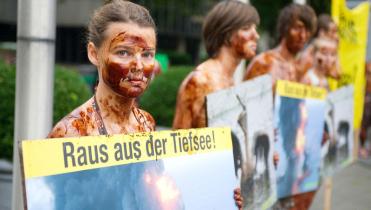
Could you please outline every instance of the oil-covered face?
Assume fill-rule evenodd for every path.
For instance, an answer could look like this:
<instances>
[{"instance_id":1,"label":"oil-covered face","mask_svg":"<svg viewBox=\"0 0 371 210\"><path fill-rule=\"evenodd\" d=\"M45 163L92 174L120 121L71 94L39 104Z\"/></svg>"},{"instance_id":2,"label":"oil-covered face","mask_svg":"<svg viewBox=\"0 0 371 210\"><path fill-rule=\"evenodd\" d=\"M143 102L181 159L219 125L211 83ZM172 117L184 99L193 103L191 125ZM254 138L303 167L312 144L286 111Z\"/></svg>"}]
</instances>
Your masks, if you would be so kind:
<instances>
[{"instance_id":1,"label":"oil-covered face","mask_svg":"<svg viewBox=\"0 0 371 210\"><path fill-rule=\"evenodd\" d=\"M244 59L249 59L255 56L256 55L257 43L259 36L256 30L256 28L255 24L251 24L253 25L243 27L233 34L231 38L231 44L232 46L235 50L238 56L239 56Z\"/></svg>"},{"instance_id":2,"label":"oil-covered face","mask_svg":"<svg viewBox=\"0 0 371 210\"><path fill-rule=\"evenodd\" d=\"M286 41L285 41L287 49L293 54L296 54L303 49L306 43L309 39L310 37L310 33L302 21L298 20L297 20L293 22L284 38L285 38Z\"/></svg>"},{"instance_id":3,"label":"oil-covered face","mask_svg":"<svg viewBox=\"0 0 371 210\"><path fill-rule=\"evenodd\" d=\"M320 39L316 41L316 44L314 54L314 64L316 68L324 73L326 73L332 69L336 67L337 53L337 46L336 42L328 39Z\"/></svg>"},{"instance_id":4,"label":"oil-covered face","mask_svg":"<svg viewBox=\"0 0 371 210\"><path fill-rule=\"evenodd\" d=\"M135 24L129 23L111 23L105 32L106 38L99 50L99 69L104 83L110 87L113 91L122 96L130 98L134 98L140 96L146 88L154 72L156 39L154 29L147 27L141 27Z\"/></svg>"},{"instance_id":5,"label":"oil-covered face","mask_svg":"<svg viewBox=\"0 0 371 210\"><path fill-rule=\"evenodd\" d=\"M338 29L337 25L333 22L330 22L327 30L323 29L320 29L319 34L319 38L325 38L330 39L336 42L337 43L339 42Z\"/></svg>"},{"instance_id":6,"label":"oil-covered face","mask_svg":"<svg viewBox=\"0 0 371 210\"><path fill-rule=\"evenodd\" d=\"M335 41L336 42L340 41L339 40L338 33L338 29L336 24L332 22L332 23L329 24L328 32L327 33L329 38Z\"/></svg>"}]
</instances>

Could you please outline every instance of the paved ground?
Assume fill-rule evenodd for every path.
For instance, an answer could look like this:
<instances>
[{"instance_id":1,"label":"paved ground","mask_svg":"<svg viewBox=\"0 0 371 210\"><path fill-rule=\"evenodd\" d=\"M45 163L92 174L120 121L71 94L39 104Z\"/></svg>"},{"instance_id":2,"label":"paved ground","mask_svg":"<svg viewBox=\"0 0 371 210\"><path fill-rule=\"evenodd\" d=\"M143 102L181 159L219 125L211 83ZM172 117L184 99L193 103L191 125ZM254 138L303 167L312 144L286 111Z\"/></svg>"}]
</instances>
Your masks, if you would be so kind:
<instances>
[{"instance_id":1,"label":"paved ground","mask_svg":"<svg viewBox=\"0 0 371 210\"><path fill-rule=\"evenodd\" d=\"M12 184L11 182L12 178L11 169L12 171L12 166L6 162L0 160L0 169L1 167L2 171L0 171L0 210L10 210L11 204L11 196Z\"/></svg>"},{"instance_id":2,"label":"paved ground","mask_svg":"<svg viewBox=\"0 0 371 210\"><path fill-rule=\"evenodd\" d=\"M371 210L371 160L367 162L358 162L337 173L333 178L333 189L332 200L331 205L333 210ZM322 185L320 189L316 195L315 199L312 205L311 210L319 210L323 209L324 199L324 188Z\"/></svg>"},{"instance_id":3,"label":"paved ground","mask_svg":"<svg viewBox=\"0 0 371 210\"><path fill-rule=\"evenodd\" d=\"M371 210L371 160L367 163L357 162L336 174L333 178L333 185L332 208L334 210ZM3 175L0 172L0 210L10 210L11 200L11 175L7 174ZM311 208L311 210L323 210L323 185L316 196Z\"/></svg>"}]
</instances>

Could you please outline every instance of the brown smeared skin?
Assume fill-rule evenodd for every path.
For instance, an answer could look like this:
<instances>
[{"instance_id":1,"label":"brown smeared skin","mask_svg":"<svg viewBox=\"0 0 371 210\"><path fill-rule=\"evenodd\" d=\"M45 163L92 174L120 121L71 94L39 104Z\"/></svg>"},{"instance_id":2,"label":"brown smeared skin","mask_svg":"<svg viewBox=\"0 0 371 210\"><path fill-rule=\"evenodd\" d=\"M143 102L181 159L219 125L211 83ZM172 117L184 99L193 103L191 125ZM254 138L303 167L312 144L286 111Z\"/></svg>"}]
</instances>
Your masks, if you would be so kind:
<instances>
[{"instance_id":1,"label":"brown smeared skin","mask_svg":"<svg viewBox=\"0 0 371 210\"><path fill-rule=\"evenodd\" d=\"M128 46L134 46L138 48L146 49L150 48L142 37L134 35L127 34L126 32L120 32L122 33L118 33L115 38L112 39L109 47L110 49L113 48L122 42L126 42Z\"/></svg>"},{"instance_id":2,"label":"brown smeared skin","mask_svg":"<svg viewBox=\"0 0 371 210\"><path fill-rule=\"evenodd\" d=\"M194 71L190 73L182 83L178 91L177 101L173 126L174 129L197 128L206 127L205 96L213 92L230 87L234 85L233 76L235 69L242 58L250 58L255 55L255 49L248 49L247 45L255 45L259 37L255 29L255 25L247 30L240 30L232 36L231 45L223 45L215 58L211 58L198 66ZM240 45L233 44L240 42L244 45L243 50Z\"/></svg>"},{"instance_id":3,"label":"brown smeared skin","mask_svg":"<svg viewBox=\"0 0 371 210\"><path fill-rule=\"evenodd\" d=\"M187 128L198 128L207 126L206 125L205 96L210 93L223 89L227 88L233 85L233 78L224 77L215 69L220 68L217 63L212 63L208 65L210 70L202 69L199 67L190 74L189 74L180 87L177 99L176 110L173 126L174 129Z\"/></svg>"},{"instance_id":4,"label":"brown smeared skin","mask_svg":"<svg viewBox=\"0 0 371 210\"><path fill-rule=\"evenodd\" d=\"M86 103L76 109L65 117L59 122L55 126L51 132L49 133L48 138L62 138L66 137L87 136L92 136L99 135L98 126L96 117L95 113L89 113L89 109L91 110L93 109L92 104L93 99L89 99ZM108 130L108 126L112 132L108 131L109 134L116 134L138 132L144 132L153 131L155 128L155 122L152 116L148 113L144 111L134 107L132 108L136 109L143 115L148 126L144 123L138 123L134 116L130 116L130 123L125 126L121 125L127 121L120 113L118 107L114 107L111 103L111 101L107 101L106 106L101 106L108 109L104 110L105 115L101 117L103 117L104 122ZM114 119L115 121L107 125L107 120L105 120L109 118L111 110L114 116L122 116Z\"/></svg>"},{"instance_id":5,"label":"brown smeared skin","mask_svg":"<svg viewBox=\"0 0 371 210\"><path fill-rule=\"evenodd\" d=\"M237 31L238 32L234 34L232 39L231 42L232 47L234 47L237 55L242 58L251 58L255 56L256 55L256 51L257 45L256 40L257 32L254 30L246 30L247 28L245 30L241 30Z\"/></svg>"},{"instance_id":6,"label":"brown smeared skin","mask_svg":"<svg viewBox=\"0 0 371 210\"><path fill-rule=\"evenodd\" d=\"M300 67L295 59L298 53L304 46L310 37L309 30L305 29L304 24L298 20L294 22L294 23L283 38L280 43L276 48L263 53L254 58L247 68L244 78L244 80L248 80L264 74L270 73L272 77L273 86L274 88L277 80L286 80L295 82L299 81L298 78L298 70Z\"/></svg>"},{"instance_id":7,"label":"brown smeared skin","mask_svg":"<svg viewBox=\"0 0 371 210\"><path fill-rule=\"evenodd\" d=\"M148 84L153 73L154 69L154 59L150 62L144 62L143 58L126 60L127 59L120 59L120 55L116 55L116 51L121 50L123 45L133 50L133 52L137 54L141 53L146 50L151 49L147 44L143 38L125 33L126 32L121 32L116 35L111 41L109 45L108 51L108 55L105 61L105 67L103 68L102 75L103 79L109 87L110 86L116 93L130 97L136 97L143 92L145 88ZM135 80L135 88L132 92L128 90L128 84L126 84L132 80ZM141 68L143 71L133 71L137 68ZM126 78L130 81L121 81Z\"/></svg>"},{"instance_id":8,"label":"brown smeared skin","mask_svg":"<svg viewBox=\"0 0 371 210\"><path fill-rule=\"evenodd\" d=\"M114 47L120 44L125 44L120 34L125 34L125 36L130 38L128 43L140 50L144 43L134 40L144 40L147 46L154 49L156 45L155 33L153 29L140 27L135 24L127 23L111 23L105 32L106 37L102 44L97 50L97 66L99 73L100 81L97 87L96 94L97 102L108 134L124 134L136 132L142 132L153 131L155 128L155 122L150 114L134 106L134 102L137 97L143 93L147 86L154 66L150 64L143 65L136 62L126 63L119 57L111 53L109 48ZM57 138L99 135L97 115L92 106L93 98L92 98L77 108L57 123L48 136L50 138ZM102 78L103 72L108 72L107 70L117 71L120 73L115 73L107 74L109 81L117 81L116 77L125 76L126 71L127 77L131 78L142 75L144 81L138 85L127 81L122 88L118 91L114 89ZM139 39L130 39L135 36L129 34L137 34Z\"/></svg>"},{"instance_id":9,"label":"brown smeared skin","mask_svg":"<svg viewBox=\"0 0 371 210\"><path fill-rule=\"evenodd\" d=\"M283 57L281 52L284 50L280 45L276 48L262 53L253 59L247 68L244 78L244 80L249 80L261 75L265 74L270 73L272 77L273 87L275 87L276 81L279 80L297 81L296 76L296 68L297 70L296 62L293 56L289 54L288 59Z\"/></svg>"}]
</instances>

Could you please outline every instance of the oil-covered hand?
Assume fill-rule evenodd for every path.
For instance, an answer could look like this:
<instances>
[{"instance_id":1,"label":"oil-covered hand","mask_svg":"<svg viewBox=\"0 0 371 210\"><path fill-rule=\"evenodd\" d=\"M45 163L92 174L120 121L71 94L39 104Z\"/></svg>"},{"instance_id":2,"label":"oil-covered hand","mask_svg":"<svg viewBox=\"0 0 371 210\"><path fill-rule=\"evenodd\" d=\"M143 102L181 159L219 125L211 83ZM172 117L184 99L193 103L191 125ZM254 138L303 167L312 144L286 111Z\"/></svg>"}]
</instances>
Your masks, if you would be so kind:
<instances>
[{"instance_id":1,"label":"oil-covered hand","mask_svg":"<svg viewBox=\"0 0 371 210\"><path fill-rule=\"evenodd\" d=\"M242 210L243 199L241 195L241 190L240 188L236 188L234 191L234 197L235 203L239 210Z\"/></svg>"},{"instance_id":2,"label":"oil-covered hand","mask_svg":"<svg viewBox=\"0 0 371 210\"><path fill-rule=\"evenodd\" d=\"M277 151L274 151L273 158L273 162L276 169L277 169L278 164L279 160L279 155Z\"/></svg>"}]
</instances>

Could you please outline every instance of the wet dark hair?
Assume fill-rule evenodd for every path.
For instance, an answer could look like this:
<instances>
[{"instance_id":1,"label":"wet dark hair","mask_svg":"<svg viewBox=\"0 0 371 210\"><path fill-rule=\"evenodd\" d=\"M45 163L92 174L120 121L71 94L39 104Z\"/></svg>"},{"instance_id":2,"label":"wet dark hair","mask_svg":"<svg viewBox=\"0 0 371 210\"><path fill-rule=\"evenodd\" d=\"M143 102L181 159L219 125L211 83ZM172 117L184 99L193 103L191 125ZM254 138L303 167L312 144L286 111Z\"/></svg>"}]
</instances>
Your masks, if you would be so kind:
<instances>
[{"instance_id":1,"label":"wet dark hair","mask_svg":"<svg viewBox=\"0 0 371 210\"><path fill-rule=\"evenodd\" d=\"M128 1L120 0L107 0L103 6L96 10L90 20L88 28L87 41L93 42L95 46L99 47L104 39L104 33L110 23L118 22L129 23L134 23L142 27L150 27L156 30L155 24L147 9L141 6Z\"/></svg>"},{"instance_id":2,"label":"wet dark hair","mask_svg":"<svg viewBox=\"0 0 371 210\"><path fill-rule=\"evenodd\" d=\"M346 136L348 135L350 130L350 126L348 122L346 121L340 121L337 131L339 135L343 135Z\"/></svg>"},{"instance_id":3,"label":"wet dark hair","mask_svg":"<svg viewBox=\"0 0 371 210\"><path fill-rule=\"evenodd\" d=\"M233 131L231 132L232 140L233 155L234 159L235 175L237 178L238 174L238 170L241 169L242 169L242 155L240 143L238 138L234 132Z\"/></svg>"},{"instance_id":4,"label":"wet dark hair","mask_svg":"<svg viewBox=\"0 0 371 210\"><path fill-rule=\"evenodd\" d=\"M298 20L302 21L305 27L312 35L315 33L317 25L317 20L316 15L314 11L310 6L306 5L302 5L294 3L293 3L281 9L278 19L277 28L278 36L279 40L283 40L282 39L288 32L290 28L296 20Z\"/></svg>"},{"instance_id":5,"label":"wet dark hair","mask_svg":"<svg viewBox=\"0 0 371 210\"><path fill-rule=\"evenodd\" d=\"M229 44L230 39L233 33L239 29L245 26L249 26L253 24L259 25L260 20L259 15L254 7L236 0L229 0L220 2L214 6L210 12L206 16L203 26L203 38L207 52L210 57L214 57L218 54L219 50L223 44Z\"/></svg>"},{"instance_id":6,"label":"wet dark hair","mask_svg":"<svg viewBox=\"0 0 371 210\"><path fill-rule=\"evenodd\" d=\"M263 149L264 151L264 159L266 163L268 162L268 158L269 152L270 147L269 138L267 134L260 134L255 137L255 141L254 154L257 155L259 149Z\"/></svg>"},{"instance_id":7,"label":"wet dark hair","mask_svg":"<svg viewBox=\"0 0 371 210\"><path fill-rule=\"evenodd\" d=\"M331 16L327 14L321 14L320 16L319 14L318 21L318 25L317 30L315 36L317 37L319 35L319 31L324 30L322 31L328 32L330 24L334 22Z\"/></svg>"}]
</instances>

